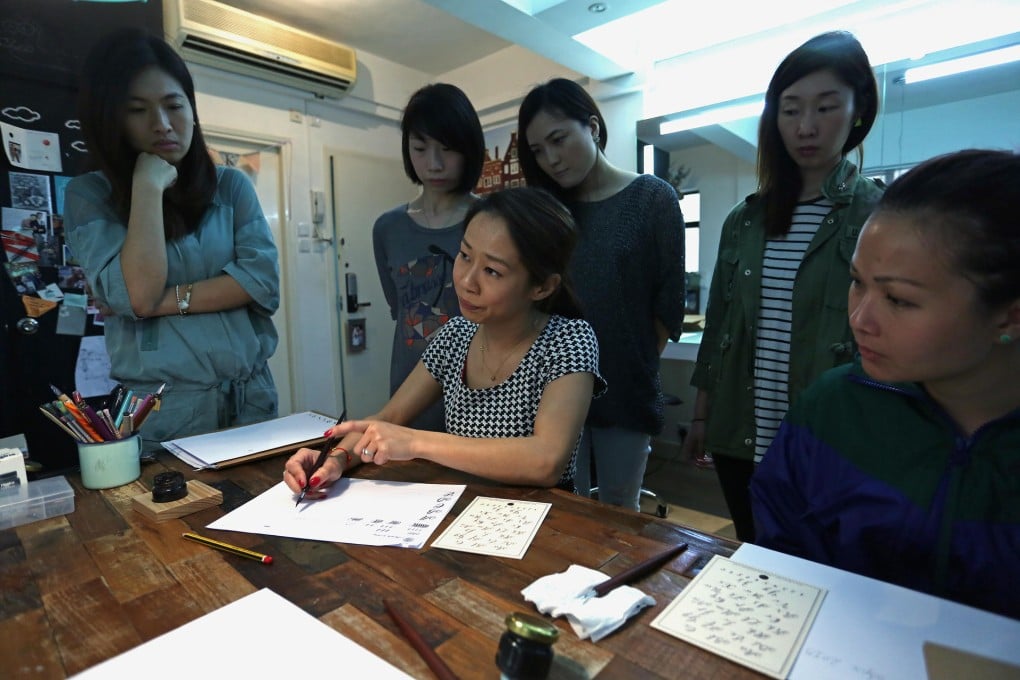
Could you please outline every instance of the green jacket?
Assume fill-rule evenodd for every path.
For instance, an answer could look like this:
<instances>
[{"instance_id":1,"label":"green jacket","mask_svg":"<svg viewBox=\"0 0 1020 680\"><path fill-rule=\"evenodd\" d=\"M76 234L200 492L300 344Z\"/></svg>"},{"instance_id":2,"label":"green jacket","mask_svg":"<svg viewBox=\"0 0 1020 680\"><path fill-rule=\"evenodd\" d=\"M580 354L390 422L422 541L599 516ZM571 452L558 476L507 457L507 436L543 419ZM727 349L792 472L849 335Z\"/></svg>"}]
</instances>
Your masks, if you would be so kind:
<instances>
[{"instance_id":1,"label":"green jacket","mask_svg":"<svg viewBox=\"0 0 1020 680\"><path fill-rule=\"evenodd\" d=\"M709 394L709 417L706 427L705 451L751 461L754 456L755 431L753 373L755 339L765 242L763 205L754 193L732 210L724 223L706 311L705 329L691 383ZM791 403L799 393L826 370L852 360L855 351L848 320L849 265L860 230L884 190L881 184L862 177L852 163L845 159L831 173L822 187L822 194L835 204L809 245L794 283L788 394Z\"/></svg>"}]
</instances>

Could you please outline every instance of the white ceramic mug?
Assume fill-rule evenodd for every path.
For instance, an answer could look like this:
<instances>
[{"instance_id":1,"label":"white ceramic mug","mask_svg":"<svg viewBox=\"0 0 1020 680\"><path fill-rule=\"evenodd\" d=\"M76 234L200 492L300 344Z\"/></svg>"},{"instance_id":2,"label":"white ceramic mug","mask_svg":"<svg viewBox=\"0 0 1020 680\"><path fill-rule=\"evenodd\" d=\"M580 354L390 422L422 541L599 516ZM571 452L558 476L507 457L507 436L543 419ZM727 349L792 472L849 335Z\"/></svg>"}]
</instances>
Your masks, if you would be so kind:
<instances>
[{"instance_id":1,"label":"white ceramic mug","mask_svg":"<svg viewBox=\"0 0 1020 680\"><path fill-rule=\"evenodd\" d=\"M102 489L120 486L134 481L140 477L141 436L136 434L119 440L94 443L77 443L82 483L85 488L94 489Z\"/></svg>"}]
</instances>

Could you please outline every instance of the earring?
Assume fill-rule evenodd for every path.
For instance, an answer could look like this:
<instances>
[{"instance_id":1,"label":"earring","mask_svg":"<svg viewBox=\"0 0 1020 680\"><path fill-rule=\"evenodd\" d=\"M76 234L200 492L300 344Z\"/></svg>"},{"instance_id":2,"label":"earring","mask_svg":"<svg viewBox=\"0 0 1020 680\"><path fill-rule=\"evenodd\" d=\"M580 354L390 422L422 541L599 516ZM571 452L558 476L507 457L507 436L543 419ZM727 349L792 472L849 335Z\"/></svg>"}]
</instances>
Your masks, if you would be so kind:
<instances>
[{"instance_id":1,"label":"earring","mask_svg":"<svg viewBox=\"0 0 1020 680\"><path fill-rule=\"evenodd\" d=\"M1005 345L1012 343L1012 337L1006 333L1001 334L999 339L1000 343Z\"/></svg>"},{"instance_id":2,"label":"earring","mask_svg":"<svg viewBox=\"0 0 1020 680\"><path fill-rule=\"evenodd\" d=\"M858 128L862 127L863 123L862 118L858 117L854 124L854 128Z\"/></svg>"},{"instance_id":3,"label":"earring","mask_svg":"<svg viewBox=\"0 0 1020 680\"><path fill-rule=\"evenodd\" d=\"M594 136L593 134L593 139L594 143L598 146L600 142L600 135L596 134Z\"/></svg>"}]
</instances>

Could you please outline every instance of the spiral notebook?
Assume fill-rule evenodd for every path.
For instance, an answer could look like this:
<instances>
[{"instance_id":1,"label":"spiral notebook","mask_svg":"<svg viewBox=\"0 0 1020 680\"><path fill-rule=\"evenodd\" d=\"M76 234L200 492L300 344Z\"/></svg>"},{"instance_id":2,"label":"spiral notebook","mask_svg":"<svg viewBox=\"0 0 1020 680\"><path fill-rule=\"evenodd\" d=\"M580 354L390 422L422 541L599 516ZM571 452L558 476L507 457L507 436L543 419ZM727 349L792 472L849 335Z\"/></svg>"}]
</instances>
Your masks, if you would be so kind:
<instances>
[{"instance_id":1,"label":"spiral notebook","mask_svg":"<svg viewBox=\"0 0 1020 680\"><path fill-rule=\"evenodd\" d=\"M315 447L325 442L324 431L336 424L336 418L312 411L306 411L258 423L161 442L162 446L183 461L198 469L221 469L235 465L295 451L302 447Z\"/></svg>"}]
</instances>

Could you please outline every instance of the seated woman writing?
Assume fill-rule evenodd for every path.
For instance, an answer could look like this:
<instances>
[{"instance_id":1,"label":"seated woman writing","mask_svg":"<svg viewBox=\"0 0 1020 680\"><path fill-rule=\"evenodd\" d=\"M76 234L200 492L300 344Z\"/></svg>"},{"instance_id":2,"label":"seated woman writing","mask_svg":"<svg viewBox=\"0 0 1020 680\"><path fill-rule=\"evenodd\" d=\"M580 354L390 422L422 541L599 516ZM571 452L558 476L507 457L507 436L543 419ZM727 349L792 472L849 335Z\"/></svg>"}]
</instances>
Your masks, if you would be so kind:
<instances>
[{"instance_id":1,"label":"seated woman writing","mask_svg":"<svg viewBox=\"0 0 1020 680\"><path fill-rule=\"evenodd\" d=\"M916 167L891 185L862 230L852 260L848 315L860 355L855 363L831 370L810 387L790 412L751 482L757 542L766 547L1020 619L1020 591L1014 585L1020 570L1020 342L1020 221L1016 219L1015 192L1020 183L1020 154L971 150L934 158Z\"/></svg>"},{"instance_id":2,"label":"seated woman writing","mask_svg":"<svg viewBox=\"0 0 1020 680\"><path fill-rule=\"evenodd\" d=\"M604 392L605 384L598 371L598 345L591 327L584 321L565 274L577 235L568 211L546 191L522 187L487 195L467 211L465 232L454 265L453 281L463 316L453 318L435 334L418 364L380 412L363 420L347 421L326 432L344 438L321 469L313 470L318 451L302 448L285 463L284 480L293 491L300 492L311 474L311 489L320 489L336 480L349 468L360 463L423 459L504 483L573 489L576 450L591 398ZM442 397L447 433L424 431L405 427L417 414Z\"/></svg>"}]
</instances>

